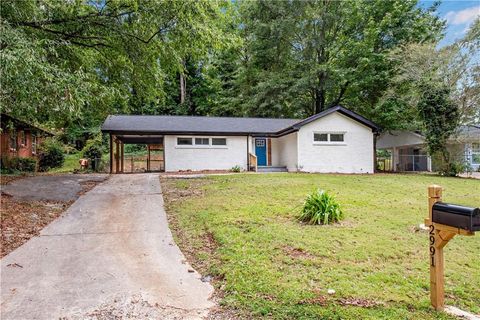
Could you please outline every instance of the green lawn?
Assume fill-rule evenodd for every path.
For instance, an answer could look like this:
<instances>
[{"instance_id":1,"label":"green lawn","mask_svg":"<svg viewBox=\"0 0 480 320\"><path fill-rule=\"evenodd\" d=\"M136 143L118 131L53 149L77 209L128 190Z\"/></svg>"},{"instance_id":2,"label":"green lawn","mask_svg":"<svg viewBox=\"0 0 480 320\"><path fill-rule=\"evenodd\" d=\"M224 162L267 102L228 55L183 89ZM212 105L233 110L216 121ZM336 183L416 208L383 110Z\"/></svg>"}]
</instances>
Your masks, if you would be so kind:
<instances>
[{"instance_id":1,"label":"green lawn","mask_svg":"<svg viewBox=\"0 0 480 320\"><path fill-rule=\"evenodd\" d=\"M218 279L214 282L223 294L222 305L246 317L265 317L279 319L355 319L451 319L444 314L432 311L429 305L429 269L427 233L414 230L427 214L427 185L434 183L445 186L444 201L473 206L480 206L480 181L427 175L322 175L294 174L281 174L213 176L206 179L162 180L169 216L177 241L194 265L204 273L213 275ZM474 237L455 237L445 249L446 266L446 303L480 314L480 234ZM346 217L342 224L330 226L308 226L300 224L295 219L307 194L317 188L322 188L334 194L342 206ZM375 305L370 307L351 306L352 302ZM326 294L330 288L337 292L333 295Z\"/></svg>"},{"instance_id":2,"label":"green lawn","mask_svg":"<svg viewBox=\"0 0 480 320\"><path fill-rule=\"evenodd\" d=\"M78 152L79 153L70 154L66 154L65 156L65 160L62 166L58 168L53 168L48 171L51 173L70 173L74 171L74 169L80 169L79 160L81 156L82 155Z\"/></svg>"}]
</instances>

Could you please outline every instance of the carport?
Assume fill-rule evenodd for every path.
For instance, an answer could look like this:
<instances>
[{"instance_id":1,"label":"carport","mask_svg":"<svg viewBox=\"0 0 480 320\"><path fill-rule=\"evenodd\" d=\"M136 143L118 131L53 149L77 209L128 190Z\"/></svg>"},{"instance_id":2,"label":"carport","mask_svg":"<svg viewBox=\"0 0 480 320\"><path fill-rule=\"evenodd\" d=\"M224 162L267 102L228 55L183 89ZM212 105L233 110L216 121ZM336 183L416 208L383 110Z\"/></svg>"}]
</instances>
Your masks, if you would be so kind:
<instances>
[{"instance_id":1,"label":"carport","mask_svg":"<svg viewBox=\"0 0 480 320\"><path fill-rule=\"evenodd\" d=\"M145 144L147 147L146 170L147 172L158 171L165 171L165 161L163 141L164 139L163 135L141 134L131 134L119 131L109 131L110 160L110 173L126 173L125 167L131 166L129 172L134 172L134 158L130 158L131 162L126 163L125 159L124 146L127 144ZM152 159L152 151L161 151L161 159L156 158ZM153 164L158 164L158 170L156 165L155 167L155 171Z\"/></svg>"}]
</instances>

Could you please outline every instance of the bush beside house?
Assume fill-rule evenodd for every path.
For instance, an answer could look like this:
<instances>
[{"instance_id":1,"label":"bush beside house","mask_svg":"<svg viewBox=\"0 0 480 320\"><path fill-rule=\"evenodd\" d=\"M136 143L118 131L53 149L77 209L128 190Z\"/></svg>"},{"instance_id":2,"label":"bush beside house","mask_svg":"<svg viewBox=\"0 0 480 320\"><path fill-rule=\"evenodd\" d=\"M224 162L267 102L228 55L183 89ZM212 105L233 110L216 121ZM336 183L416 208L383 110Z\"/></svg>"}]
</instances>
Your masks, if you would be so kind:
<instances>
[{"instance_id":1,"label":"bush beside house","mask_svg":"<svg viewBox=\"0 0 480 320\"><path fill-rule=\"evenodd\" d=\"M52 168L60 167L64 164L65 157L62 144L53 138L48 138L39 146L38 157L39 161L38 166L39 171L47 171Z\"/></svg>"},{"instance_id":2,"label":"bush beside house","mask_svg":"<svg viewBox=\"0 0 480 320\"><path fill-rule=\"evenodd\" d=\"M2 157L1 162L2 173L14 173L18 171L21 172L35 172L37 167L37 160L34 158L11 157L10 157Z\"/></svg>"}]
</instances>

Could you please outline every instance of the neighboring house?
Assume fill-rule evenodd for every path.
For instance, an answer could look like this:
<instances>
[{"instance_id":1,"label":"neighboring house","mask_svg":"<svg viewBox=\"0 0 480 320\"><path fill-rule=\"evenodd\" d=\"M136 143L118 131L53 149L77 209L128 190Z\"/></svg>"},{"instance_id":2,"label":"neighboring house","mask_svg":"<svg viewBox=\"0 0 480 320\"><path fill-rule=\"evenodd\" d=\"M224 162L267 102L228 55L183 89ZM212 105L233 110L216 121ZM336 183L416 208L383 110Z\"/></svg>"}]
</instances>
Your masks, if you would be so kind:
<instances>
[{"instance_id":1,"label":"neighboring house","mask_svg":"<svg viewBox=\"0 0 480 320\"><path fill-rule=\"evenodd\" d=\"M17 119L5 114L1 114L1 129L0 152L0 158L9 157L7 158L16 157L28 158L31 157L36 157L37 147L46 136L51 136L52 134L40 128Z\"/></svg>"},{"instance_id":2,"label":"neighboring house","mask_svg":"<svg viewBox=\"0 0 480 320\"><path fill-rule=\"evenodd\" d=\"M242 170L277 171L329 172L350 173L374 173L374 134L378 129L375 124L363 117L341 106L336 106L303 120L295 119L244 118L224 117L164 116L110 115L102 126L102 132L110 134L111 172L123 172L123 144L135 143L163 145L164 155L164 171L175 171L228 170L238 165Z\"/></svg>"},{"instance_id":3,"label":"neighboring house","mask_svg":"<svg viewBox=\"0 0 480 320\"><path fill-rule=\"evenodd\" d=\"M377 150L389 150L391 155L389 162L392 166L386 166L387 171L435 171L439 169L440 163L432 159L426 150L426 145L425 138L420 133L408 131L393 131L382 133L377 140ZM475 171L479 170L480 164L480 125L472 125L468 126L461 126L453 136L448 140L447 149L454 160L469 165L471 169Z\"/></svg>"}]
</instances>

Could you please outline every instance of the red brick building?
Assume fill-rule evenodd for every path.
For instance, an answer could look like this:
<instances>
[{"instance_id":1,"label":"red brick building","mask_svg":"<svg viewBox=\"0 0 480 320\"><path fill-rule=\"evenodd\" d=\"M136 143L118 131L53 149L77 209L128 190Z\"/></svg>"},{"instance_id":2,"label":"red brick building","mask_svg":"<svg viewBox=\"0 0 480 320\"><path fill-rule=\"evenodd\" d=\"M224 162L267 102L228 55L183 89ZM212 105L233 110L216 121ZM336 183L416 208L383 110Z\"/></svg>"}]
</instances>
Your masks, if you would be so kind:
<instances>
[{"instance_id":1,"label":"red brick building","mask_svg":"<svg viewBox=\"0 0 480 320\"><path fill-rule=\"evenodd\" d=\"M1 129L0 152L0 158L9 157L16 157L29 158L36 157L37 147L45 137L54 135L53 134L35 126L22 121L5 114L1 114Z\"/></svg>"}]
</instances>

